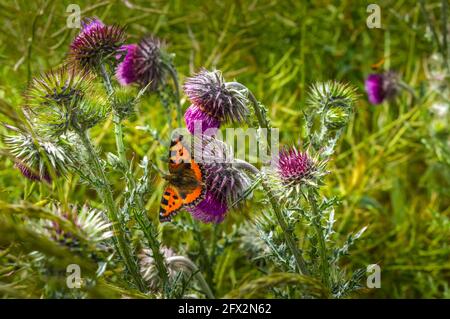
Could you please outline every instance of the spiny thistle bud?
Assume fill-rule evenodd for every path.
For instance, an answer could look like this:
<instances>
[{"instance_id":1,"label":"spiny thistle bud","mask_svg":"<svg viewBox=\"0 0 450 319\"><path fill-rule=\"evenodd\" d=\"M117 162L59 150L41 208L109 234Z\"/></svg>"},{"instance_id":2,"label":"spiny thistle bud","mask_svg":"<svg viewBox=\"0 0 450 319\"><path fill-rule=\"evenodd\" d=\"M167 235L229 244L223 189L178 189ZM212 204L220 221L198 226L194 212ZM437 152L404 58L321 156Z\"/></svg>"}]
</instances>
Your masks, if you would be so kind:
<instances>
[{"instance_id":1,"label":"spiny thistle bud","mask_svg":"<svg viewBox=\"0 0 450 319\"><path fill-rule=\"evenodd\" d=\"M394 71L389 71L382 74L370 74L367 78L365 82L365 87L369 100L369 102L375 105L380 104L387 99L391 99L398 93L399 89L398 85L399 81L398 75Z\"/></svg>"},{"instance_id":2,"label":"spiny thistle bud","mask_svg":"<svg viewBox=\"0 0 450 319\"><path fill-rule=\"evenodd\" d=\"M123 44L126 38L125 32L123 27L116 25L109 26L104 24L99 20L94 18L95 19L86 19L83 23L83 27L81 31L75 38L70 46L70 57L71 61L81 68L86 68L97 69L100 64L105 62L116 63L116 55Z\"/></svg>"},{"instance_id":3,"label":"spiny thistle bud","mask_svg":"<svg viewBox=\"0 0 450 319\"><path fill-rule=\"evenodd\" d=\"M47 73L35 78L26 93L26 101L25 112L30 120L40 128L44 129L52 135L59 135L65 133L68 129L81 130L85 130L95 125L106 117L108 103L105 94L95 85L93 76L89 72L79 71L65 66L56 70L52 70Z\"/></svg>"},{"instance_id":4,"label":"spiny thistle bud","mask_svg":"<svg viewBox=\"0 0 450 319\"><path fill-rule=\"evenodd\" d=\"M87 243L91 244L98 245L109 238L113 237L113 233L111 230L111 224L105 220L101 211L89 208L88 206L84 205L79 209L75 204L67 211L63 209L60 205L53 205L51 209L54 215L66 222L79 233L75 234L69 231L57 221L48 222L44 227L47 231L51 238L61 244L77 250L82 249L79 236L83 236Z\"/></svg>"},{"instance_id":5,"label":"spiny thistle bud","mask_svg":"<svg viewBox=\"0 0 450 319\"><path fill-rule=\"evenodd\" d=\"M128 85L134 83L136 83L143 87L149 86L149 91L155 91L164 83L167 71L165 66L170 62L170 56L164 50L164 44L157 38L153 36L149 36L142 39L138 44L124 45L121 49L125 54L125 58L118 66L116 72L116 76L119 82L123 85Z\"/></svg>"},{"instance_id":6,"label":"spiny thistle bud","mask_svg":"<svg viewBox=\"0 0 450 319\"><path fill-rule=\"evenodd\" d=\"M15 158L15 165L21 172L23 176L33 181L45 181L49 183L53 180L47 166L48 164L57 177L63 175L67 172L68 166L72 164L72 158L67 145L62 138L55 140L40 137L35 139L30 135L21 132L15 135L9 135L4 137L4 141L8 149Z\"/></svg>"},{"instance_id":7,"label":"spiny thistle bud","mask_svg":"<svg viewBox=\"0 0 450 319\"><path fill-rule=\"evenodd\" d=\"M344 108L338 107L333 107L328 109L325 113L324 122L328 129L338 129L342 128L346 126L349 120L350 115L348 110Z\"/></svg>"},{"instance_id":8,"label":"spiny thistle bud","mask_svg":"<svg viewBox=\"0 0 450 319\"><path fill-rule=\"evenodd\" d=\"M134 113L136 104L138 103L139 97L137 99L134 95L132 91L129 87L120 87L115 90L113 105L114 110L120 115L121 119L124 119L130 116Z\"/></svg>"},{"instance_id":9,"label":"spiny thistle bud","mask_svg":"<svg viewBox=\"0 0 450 319\"><path fill-rule=\"evenodd\" d=\"M193 121L206 120L205 126L209 126L208 123L237 122L239 123L244 121L248 115L249 111L247 107L247 96L245 91L234 87L225 82L220 71L211 71L203 70L192 77L187 79L184 85L184 90L189 99L198 109L198 110L192 110L185 118L188 128L194 127ZM198 116L198 111L205 113L203 116Z\"/></svg>"},{"instance_id":10,"label":"spiny thistle bud","mask_svg":"<svg viewBox=\"0 0 450 319\"><path fill-rule=\"evenodd\" d=\"M353 86L343 83L332 81L328 81L323 83L316 83L312 85L309 92L308 101L308 105L315 109L319 110L319 113L325 113L329 109L335 107L339 107L347 109L351 112L357 96L356 90Z\"/></svg>"},{"instance_id":11,"label":"spiny thistle bud","mask_svg":"<svg viewBox=\"0 0 450 319\"><path fill-rule=\"evenodd\" d=\"M321 150L320 156L325 158L329 156L333 153L336 142L338 138L347 124L350 117L354 110L354 106L357 96L355 88L348 84L331 81L320 83L316 83L312 85L309 91L308 101L307 99L309 109L305 112L307 135L311 145L316 151Z\"/></svg>"}]
</instances>

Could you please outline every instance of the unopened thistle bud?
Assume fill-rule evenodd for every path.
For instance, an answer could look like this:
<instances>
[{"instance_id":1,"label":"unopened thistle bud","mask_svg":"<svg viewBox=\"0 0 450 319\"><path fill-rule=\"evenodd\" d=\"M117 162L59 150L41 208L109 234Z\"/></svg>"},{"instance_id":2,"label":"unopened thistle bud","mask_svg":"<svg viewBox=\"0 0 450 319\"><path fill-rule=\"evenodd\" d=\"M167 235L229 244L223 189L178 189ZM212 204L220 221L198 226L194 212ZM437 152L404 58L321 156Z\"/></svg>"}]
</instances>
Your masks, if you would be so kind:
<instances>
[{"instance_id":1,"label":"unopened thistle bud","mask_svg":"<svg viewBox=\"0 0 450 319\"><path fill-rule=\"evenodd\" d=\"M15 166L19 169L23 176L32 181L45 181L50 183L52 180L49 168L53 170L54 174L59 177L67 172L68 166L72 164L72 157L66 143L63 143L62 139L57 140L46 138L34 138L30 135L21 132L14 135L8 135L4 137L4 141L8 149L15 158Z\"/></svg>"},{"instance_id":2,"label":"unopened thistle bud","mask_svg":"<svg viewBox=\"0 0 450 319\"><path fill-rule=\"evenodd\" d=\"M133 93L129 87L120 87L115 90L114 100L112 106L116 112L120 115L121 119L124 119L132 115L135 111L135 107L138 102L139 97L136 98Z\"/></svg>"},{"instance_id":3,"label":"unopened thistle bud","mask_svg":"<svg viewBox=\"0 0 450 319\"><path fill-rule=\"evenodd\" d=\"M44 225L44 226L51 238L61 244L77 250L82 249L84 245L80 244L80 235L87 244L97 245L114 236L111 230L111 225L104 217L102 212L96 209L92 209L85 205L80 208L75 205L71 206L67 211L59 205L53 205L51 208L53 214L74 228L78 234L73 233L69 231L61 224L57 221L51 221Z\"/></svg>"},{"instance_id":4,"label":"unopened thistle bud","mask_svg":"<svg viewBox=\"0 0 450 319\"><path fill-rule=\"evenodd\" d=\"M325 112L325 115L324 122L328 129L339 129L345 127L348 123L350 115L348 110L344 108L338 107L332 107Z\"/></svg>"},{"instance_id":5,"label":"unopened thistle bud","mask_svg":"<svg viewBox=\"0 0 450 319\"><path fill-rule=\"evenodd\" d=\"M64 133L68 130L85 130L91 128L106 117L108 104L107 99L103 91L98 88L93 80L93 76L89 73L64 66L56 70L52 70L47 73L35 78L26 93L26 101L25 112L32 123L46 130L52 135L58 136Z\"/></svg>"}]
</instances>

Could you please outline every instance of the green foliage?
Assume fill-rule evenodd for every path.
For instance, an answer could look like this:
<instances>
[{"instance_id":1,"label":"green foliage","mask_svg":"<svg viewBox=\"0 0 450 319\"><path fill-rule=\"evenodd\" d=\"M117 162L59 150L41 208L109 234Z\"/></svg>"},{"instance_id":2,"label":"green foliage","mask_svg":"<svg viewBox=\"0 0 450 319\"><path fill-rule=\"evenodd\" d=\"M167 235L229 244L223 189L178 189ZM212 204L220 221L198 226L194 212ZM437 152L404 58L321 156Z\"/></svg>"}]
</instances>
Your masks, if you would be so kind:
<instances>
[{"instance_id":1,"label":"green foliage","mask_svg":"<svg viewBox=\"0 0 450 319\"><path fill-rule=\"evenodd\" d=\"M309 100L322 106L324 101L306 95L310 84L331 79L356 85L358 98L351 113L334 103L315 124L325 123L326 131L317 131L311 147L319 152L322 139L332 140L323 153L331 155L326 168L331 173L323 177L319 205L320 218L314 217L308 201L284 211L289 228L307 260L313 277L295 273L295 261L257 182L238 207L218 226L195 224L187 213L181 213L174 223L161 226L156 219L163 185L158 172L166 169L168 138L176 122L173 93L166 87L157 95L141 95L138 101L129 97L138 95L138 88L116 90L115 107L123 121L125 155L131 164L125 167L116 152L113 121L107 117L106 98L96 92L88 96L87 114L95 104L96 117L83 120L85 128L90 127L95 153L101 156L100 165L112 182L110 186L122 219L133 256L137 256L142 248L162 243L196 264L215 297L343 297L354 296L390 298L449 298L450 264L450 230L449 93L448 48L441 27L449 24L441 10L445 1L424 1L422 6L406 1L380 1L383 29L367 29L366 1L357 4L353 1L310 3L299 1L158 1L79 1L83 16L96 16L108 23L126 24L130 43L152 32L167 42L167 51L177 53L172 61L182 80L202 67L221 69L226 79L236 79L247 86L265 107L271 127L280 128L282 145L308 144L306 138L317 126L305 126ZM141 291L132 282L118 253L112 254L114 241L106 238L107 247L94 246L73 221L54 214L47 204L58 201L64 207L88 205L104 211L103 201L92 189L105 186L89 165L81 165L89 160L79 137L68 135L76 161L67 174L51 156L59 153L47 150L41 136L30 133L21 110L28 102L23 95L34 76L61 65L65 60L70 42L79 30L66 27L66 7L71 1L0 1L0 121L31 134L34 147L29 149L42 155L38 170L44 167L67 175L68 179L58 178L52 184L29 182L16 170L5 140L1 141L0 188L0 295L6 297L41 297L146 298L161 297L161 292ZM382 68L396 70L415 95L403 90L396 99L377 106L369 105L363 92L364 80L372 65L384 60ZM206 296L195 271L172 277L172 288L166 296ZM86 245L81 252L55 241L38 227L43 222L54 222ZM312 227L315 222L326 242L332 286L327 289L321 281L319 241ZM66 265L80 264L87 283L80 292L65 287ZM365 282L365 266L375 263L381 265L381 289L358 290ZM56 138L72 124L67 121L71 104L61 112L44 118L57 128ZM125 187L131 174L136 180L135 188ZM0 128L2 135L12 134L9 128ZM98 80L90 89L101 91ZM183 111L190 105L181 97ZM322 85L312 92L321 93ZM140 205L135 198L145 198Z\"/></svg>"}]
</instances>

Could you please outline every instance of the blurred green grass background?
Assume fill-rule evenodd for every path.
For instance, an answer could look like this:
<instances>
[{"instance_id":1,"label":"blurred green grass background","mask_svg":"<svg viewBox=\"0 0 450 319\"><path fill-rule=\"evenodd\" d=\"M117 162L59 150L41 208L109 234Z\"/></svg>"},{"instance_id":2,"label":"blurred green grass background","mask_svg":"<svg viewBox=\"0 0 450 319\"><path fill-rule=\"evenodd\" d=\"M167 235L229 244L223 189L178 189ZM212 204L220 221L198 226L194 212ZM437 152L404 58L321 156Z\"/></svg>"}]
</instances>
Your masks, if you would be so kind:
<instances>
[{"instance_id":1,"label":"blurred green grass background","mask_svg":"<svg viewBox=\"0 0 450 319\"><path fill-rule=\"evenodd\" d=\"M274 127L279 127L282 144L298 143L303 119L302 111L307 97L306 90L312 82L333 79L349 82L358 87L360 95L354 118L341 142L329 167L331 172L326 189L327 194L342 196L342 202L336 214L338 233L347 234L368 225L368 229L347 261L348 271L378 262L382 270L382 288L366 290L366 297L400 298L423 297L450 297L450 211L449 207L450 179L448 152L448 117L444 124L444 140L435 134L434 125L436 120L430 110L440 95L428 86L425 70L429 59L437 50L417 3L413 1L377 1L381 8L382 29L369 29L366 25L368 1L167 1L78 1L83 17L96 16L105 22L127 25L130 44L149 32L165 40L169 51L176 54L175 65L182 79L203 67L223 70L226 79L235 79L248 86L267 107ZM66 28L67 6L75 1L10 1L0 0L0 98L2 111L13 113L11 106L21 106L22 94L32 76L62 63L71 40L78 30ZM167 130L166 115L162 106L150 99L142 104L134 119L126 123L125 136L130 157L150 154L163 169L165 149L146 133L135 129L139 125L148 125L163 134ZM385 59L382 67L396 70L406 82L422 96L419 104L405 91L394 101L378 106L369 105L364 94L364 79L371 70L371 65ZM217 262L215 280L219 297L249 278L256 278L259 274L235 244L227 248ZM0 160L0 194L2 201L14 203L24 200L36 203L40 198L38 188L22 178L8 158ZM95 193L72 179L65 184L66 196L72 202L97 201ZM257 214L261 208L254 202L234 214L220 227L220 231L231 232L233 224ZM112 126L109 120L93 132L97 142L105 152L113 148ZM168 241L187 251L194 250L198 243L188 234L169 229ZM155 188L148 201L149 214L155 219L163 182L155 178ZM441 1L426 1L431 18L438 24ZM210 226L203 226L208 241ZM184 110L189 103L183 98ZM0 121L9 121L1 115Z\"/></svg>"}]
</instances>

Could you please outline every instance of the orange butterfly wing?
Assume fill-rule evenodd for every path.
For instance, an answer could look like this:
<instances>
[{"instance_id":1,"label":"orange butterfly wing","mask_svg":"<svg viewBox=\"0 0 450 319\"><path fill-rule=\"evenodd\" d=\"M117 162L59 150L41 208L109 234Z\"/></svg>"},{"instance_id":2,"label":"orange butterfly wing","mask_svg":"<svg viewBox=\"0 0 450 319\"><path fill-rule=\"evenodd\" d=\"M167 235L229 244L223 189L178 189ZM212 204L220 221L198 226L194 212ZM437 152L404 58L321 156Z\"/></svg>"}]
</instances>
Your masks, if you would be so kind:
<instances>
[{"instance_id":1,"label":"orange butterfly wing","mask_svg":"<svg viewBox=\"0 0 450 319\"><path fill-rule=\"evenodd\" d=\"M193 172L196 180L198 181L198 185L193 190L186 194L185 198L183 200L183 204L186 205L195 205L202 199L204 190L203 183L203 177L204 175L201 166L198 164L192 159L191 158L190 168Z\"/></svg>"},{"instance_id":2,"label":"orange butterfly wing","mask_svg":"<svg viewBox=\"0 0 450 319\"><path fill-rule=\"evenodd\" d=\"M204 191L203 182L204 174L201 165L195 162L187 148L182 143L183 136L179 136L178 138L172 141L169 153L169 172L173 175L178 175L187 178L189 177L191 185L189 187L185 187L169 184L164 193L161 201L160 214L160 221L169 221L178 211L184 205L188 206L193 206L203 199ZM189 173L185 171L189 169ZM193 180L197 181L192 183Z\"/></svg>"},{"instance_id":3,"label":"orange butterfly wing","mask_svg":"<svg viewBox=\"0 0 450 319\"><path fill-rule=\"evenodd\" d=\"M160 221L168 221L179 211L183 204L183 201L179 193L175 187L169 185L165 190L162 197L161 201L160 210L159 217L160 215Z\"/></svg>"}]
</instances>

